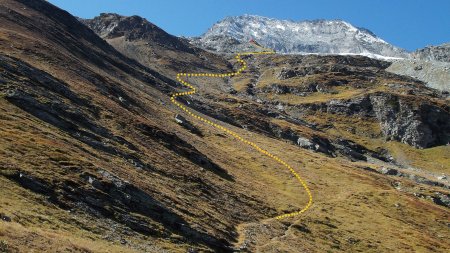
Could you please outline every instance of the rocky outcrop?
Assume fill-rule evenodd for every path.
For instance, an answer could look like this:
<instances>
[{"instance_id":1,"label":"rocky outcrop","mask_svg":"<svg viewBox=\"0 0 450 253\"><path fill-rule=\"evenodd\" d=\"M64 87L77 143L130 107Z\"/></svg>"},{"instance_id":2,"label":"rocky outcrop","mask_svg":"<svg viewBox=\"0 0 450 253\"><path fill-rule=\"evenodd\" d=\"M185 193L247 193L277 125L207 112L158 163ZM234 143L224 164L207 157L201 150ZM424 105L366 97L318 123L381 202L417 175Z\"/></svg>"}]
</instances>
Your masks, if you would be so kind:
<instances>
[{"instance_id":1,"label":"rocky outcrop","mask_svg":"<svg viewBox=\"0 0 450 253\"><path fill-rule=\"evenodd\" d=\"M219 35L217 36L211 36L209 39L210 43L206 44L202 42L201 37L195 37L190 39L191 43L197 46L204 48L205 50L214 51L238 52L241 51L248 51L252 50L251 46L248 46L244 45L238 40L230 36Z\"/></svg>"},{"instance_id":2,"label":"rocky outcrop","mask_svg":"<svg viewBox=\"0 0 450 253\"><path fill-rule=\"evenodd\" d=\"M448 105L435 103L417 98L382 92L378 92L346 100L334 100L324 103L302 105L298 107L310 110L316 110L334 114L355 115L366 117L375 117L380 123L383 134L389 140L396 140L408 144L417 148L426 148L441 145L447 145L450 141L450 109Z\"/></svg>"},{"instance_id":3,"label":"rocky outcrop","mask_svg":"<svg viewBox=\"0 0 450 253\"><path fill-rule=\"evenodd\" d=\"M450 141L450 111L447 105L442 106L424 101L414 101L407 97L398 96L391 94L377 93L370 96L370 100L376 117L380 122L384 135L389 139L401 141L417 148L426 148L441 145L447 145Z\"/></svg>"},{"instance_id":4,"label":"rocky outcrop","mask_svg":"<svg viewBox=\"0 0 450 253\"><path fill-rule=\"evenodd\" d=\"M352 75L357 74L361 75L363 74L373 76L377 75L376 70L385 69L391 64L387 62L360 56L351 57L343 56L323 56L307 55L309 56L299 57L297 61L293 62L295 67L284 68L278 73L277 78L281 80L289 79L295 77L303 77L309 75L337 72L348 75Z\"/></svg>"},{"instance_id":5,"label":"rocky outcrop","mask_svg":"<svg viewBox=\"0 0 450 253\"><path fill-rule=\"evenodd\" d=\"M439 205L444 206L448 208L450 208L450 194L440 193L441 192L436 192L434 196L431 197L434 203L435 203Z\"/></svg>"},{"instance_id":6,"label":"rocky outcrop","mask_svg":"<svg viewBox=\"0 0 450 253\"><path fill-rule=\"evenodd\" d=\"M398 76L384 70L392 64L387 62L360 56L328 56L304 55L302 56L292 56L280 67L275 69L275 71L272 83L261 87L256 86L255 91L257 92L283 94L292 94L302 96L306 96L313 92L332 93L337 93L336 88L344 86L358 88L364 88L376 85L378 80L385 79L393 79L400 82L405 81L413 83L418 81L412 78L404 76Z\"/></svg>"},{"instance_id":7,"label":"rocky outcrop","mask_svg":"<svg viewBox=\"0 0 450 253\"><path fill-rule=\"evenodd\" d=\"M334 139L328 139L322 135L315 126L301 120L277 113L271 112L257 108L240 107L242 111L231 111L215 107L214 104L205 105L198 101L191 103L195 109L211 117L219 118L228 123L237 127L242 127L248 130L258 132L265 135L286 140L302 148L317 152L322 153L330 157L336 157L340 155L346 157L353 162L359 160L366 161L368 156L387 162L392 161L392 157L383 150L371 150L350 140L340 138ZM316 132L311 135L306 135L289 127L283 127L269 121L267 117L283 118L287 121L300 126L304 126ZM244 112L247 110L251 110L253 114Z\"/></svg>"},{"instance_id":8,"label":"rocky outcrop","mask_svg":"<svg viewBox=\"0 0 450 253\"><path fill-rule=\"evenodd\" d=\"M412 53L412 57L416 59L431 61L433 61L450 62L450 43L444 43L444 44L436 46L428 46L422 49L419 49Z\"/></svg>"},{"instance_id":9,"label":"rocky outcrop","mask_svg":"<svg viewBox=\"0 0 450 253\"><path fill-rule=\"evenodd\" d=\"M324 84L317 84L312 83L302 86L291 86L276 84L272 84L265 87L259 90L260 91L265 93L286 94L294 94L300 96L304 96L309 93L321 91L323 92L326 89Z\"/></svg>"}]
</instances>

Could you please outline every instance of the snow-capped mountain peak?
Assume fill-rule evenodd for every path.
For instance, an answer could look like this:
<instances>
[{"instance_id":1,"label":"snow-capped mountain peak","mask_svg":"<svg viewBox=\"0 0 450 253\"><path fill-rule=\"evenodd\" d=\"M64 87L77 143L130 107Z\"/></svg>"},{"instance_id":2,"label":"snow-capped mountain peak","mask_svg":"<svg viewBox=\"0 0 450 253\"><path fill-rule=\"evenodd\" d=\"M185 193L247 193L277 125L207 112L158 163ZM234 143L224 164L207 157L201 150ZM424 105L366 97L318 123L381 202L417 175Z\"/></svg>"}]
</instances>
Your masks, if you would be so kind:
<instances>
[{"instance_id":1,"label":"snow-capped mountain peak","mask_svg":"<svg viewBox=\"0 0 450 253\"><path fill-rule=\"evenodd\" d=\"M238 45L244 42L253 39L268 47L272 48L281 53L320 53L343 54L347 53L354 54L374 54L392 57L404 57L407 53L403 50L391 45L374 34L370 31L364 28L358 28L349 23L342 20L324 20L302 21L280 20L272 18L246 14L241 16L232 17L228 17L216 23L204 34L199 38L192 39L194 43L211 50L228 52L231 51L240 50L243 45Z\"/></svg>"}]
</instances>

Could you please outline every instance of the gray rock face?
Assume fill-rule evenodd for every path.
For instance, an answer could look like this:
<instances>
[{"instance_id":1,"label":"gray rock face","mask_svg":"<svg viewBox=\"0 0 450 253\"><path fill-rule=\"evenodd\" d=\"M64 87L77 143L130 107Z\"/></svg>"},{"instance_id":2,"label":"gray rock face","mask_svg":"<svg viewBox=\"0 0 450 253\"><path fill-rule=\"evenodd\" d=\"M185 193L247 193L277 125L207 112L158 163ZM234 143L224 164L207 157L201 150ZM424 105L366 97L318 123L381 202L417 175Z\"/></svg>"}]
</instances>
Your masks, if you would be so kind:
<instances>
[{"instance_id":1,"label":"gray rock face","mask_svg":"<svg viewBox=\"0 0 450 253\"><path fill-rule=\"evenodd\" d=\"M389 94L379 93L370 97L374 112L381 125L384 135L389 139L397 140L403 142L418 148L425 148L440 145L444 145L450 143L450 115L448 106L441 108L435 105L426 103L416 104L412 101Z\"/></svg>"},{"instance_id":2,"label":"gray rock face","mask_svg":"<svg viewBox=\"0 0 450 253\"><path fill-rule=\"evenodd\" d=\"M308 139L303 137L299 137L297 141L297 145L298 145L303 148L309 149L313 149L314 148L314 144Z\"/></svg>"},{"instance_id":3,"label":"gray rock face","mask_svg":"<svg viewBox=\"0 0 450 253\"><path fill-rule=\"evenodd\" d=\"M363 28L358 28L344 21L338 20L325 20L305 21L297 22L285 20L281 20L251 15L245 15L236 17L228 17L212 26L205 34L198 38L193 38L192 41L195 44L211 50L226 52L230 52L240 50L245 50L245 45L239 43L246 42L253 38L263 45L282 53L307 53L356 54L372 54L393 57L406 57L407 55L405 51L386 42L368 30Z\"/></svg>"},{"instance_id":4,"label":"gray rock face","mask_svg":"<svg viewBox=\"0 0 450 253\"><path fill-rule=\"evenodd\" d=\"M387 69L387 71L398 74L412 77L422 81L429 87L442 91L446 92L450 92L450 62L442 62L425 60L411 59L401 59L393 61L391 65Z\"/></svg>"},{"instance_id":5,"label":"gray rock face","mask_svg":"<svg viewBox=\"0 0 450 253\"><path fill-rule=\"evenodd\" d=\"M450 43L446 43L438 46L429 46L411 53L411 59L400 59L393 61L392 65L387 70L394 73L413 77L424 82L429 87L446 92L450 92Z\"/></svg>"},{"instance_id":6,"label":"gray rock face","mask_svg":"<svg viewBox=\"0 0 450 253\"><path fill-rule=\"evenodd\" d=\"M446 43L438 46L429 46L422 49L416 50L416 51L412 53L412 57L416 59L422 60L433 61L450 62L450 43Z\"/></svg>"},{"instance_id":7,"label":"gray rock face","mask_svg":"<svg viewBox=\"0 0 450 253\"><path fill-rule=\"evenodd\" d=\"M440 105L425 101L417 101L411 100L407 97L388 93L380 92L347 100L335 100L322 104L303 105L304 109L317 110L335 114L358 115L365 117L375 117L380 123L382 131L387 140L396 140L408 144L417 148L425 148L442 145L447 145L450 141L450 108L446 105Z\"/></svg>"}]
</instances>

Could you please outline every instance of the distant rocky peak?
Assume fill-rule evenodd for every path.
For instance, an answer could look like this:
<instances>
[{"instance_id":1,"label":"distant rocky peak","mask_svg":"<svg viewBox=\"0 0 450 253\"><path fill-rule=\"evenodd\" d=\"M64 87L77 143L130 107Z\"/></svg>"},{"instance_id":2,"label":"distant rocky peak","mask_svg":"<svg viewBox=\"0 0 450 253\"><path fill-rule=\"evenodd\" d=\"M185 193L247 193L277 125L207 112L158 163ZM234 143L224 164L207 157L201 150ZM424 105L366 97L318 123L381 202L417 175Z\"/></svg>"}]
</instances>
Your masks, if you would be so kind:
<instances>
[{"instance_id":1,"label":"distant rocky peak","mask_svg":"<svg viewBox=\"0 0 450 253\"><path fill-rule=\"evenodd\" d=\"M124 36L129 40L144 39L154 38L158 36L167 36L168 34L157 26L143 18L139 16L122 16L118 14L112 13L101 13L100 15L92 19L88 19L84 20L85 25L86 24L99 35L104 38L112 38Z\"/></svg>"},{"instance_id":2,"label":"distant rocky peak","mask_svg":"<svg viewBox=\"0 0 450 253\"><path fill-rule=\"evenodd\" d=\"M127 41L143 40L152 43L156 43L168 47L174 47L180 49L187 49L187 43L184 43L178 38L169 34L154 24L139 16L124 16L113 13L101 13L100 15L91 19L86 19L80 20L101 37L105 39L111 39L124 36Z\"/></svg>"}]
</instances>

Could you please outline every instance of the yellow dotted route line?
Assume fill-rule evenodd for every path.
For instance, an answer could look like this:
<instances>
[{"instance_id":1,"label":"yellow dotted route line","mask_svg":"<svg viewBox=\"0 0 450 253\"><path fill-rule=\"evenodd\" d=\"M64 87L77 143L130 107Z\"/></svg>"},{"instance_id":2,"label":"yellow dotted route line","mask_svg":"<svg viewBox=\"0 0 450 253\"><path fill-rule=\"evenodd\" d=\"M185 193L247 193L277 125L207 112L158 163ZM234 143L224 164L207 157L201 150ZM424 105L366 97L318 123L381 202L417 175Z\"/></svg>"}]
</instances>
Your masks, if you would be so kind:
<instances>
[{"instance_id":1,"label":"yellow dotted route line","mask_svg":"<svg viewBox=\"0 0 450 253\"><path fill-rule=\"evenodd\" d=\"M306 211L312 204L312 194L305 182L295 170L283 160L260 147L255 143L245 139L235 132L215 123L196 114L195 114L184 105L176 101L176 98L180 96L191 95L196 93L196 88L189 83L182 79L182 77L215 77L219 78L237 76L247 68L247 63L241 59L241 55L253 55L274 54L274 51L261 51L257 52L247 52L236 54L236 60L242 64L242 67L235 72L222 74L212 73L177 73L176 79L182 84L190 89L190 91L176 93L171 96L171 102L173 103L184 111L189 115L198 120L208 124L231 135L240 141L252 147L259 152L271 158L281 164L289 170L303 187L309 196L309 200L306 206L299 211L280 215L275 217L275 219L281 219L298 215ZM257 46L265 50L265 48Z\"/></svg>"}]
</instances>

